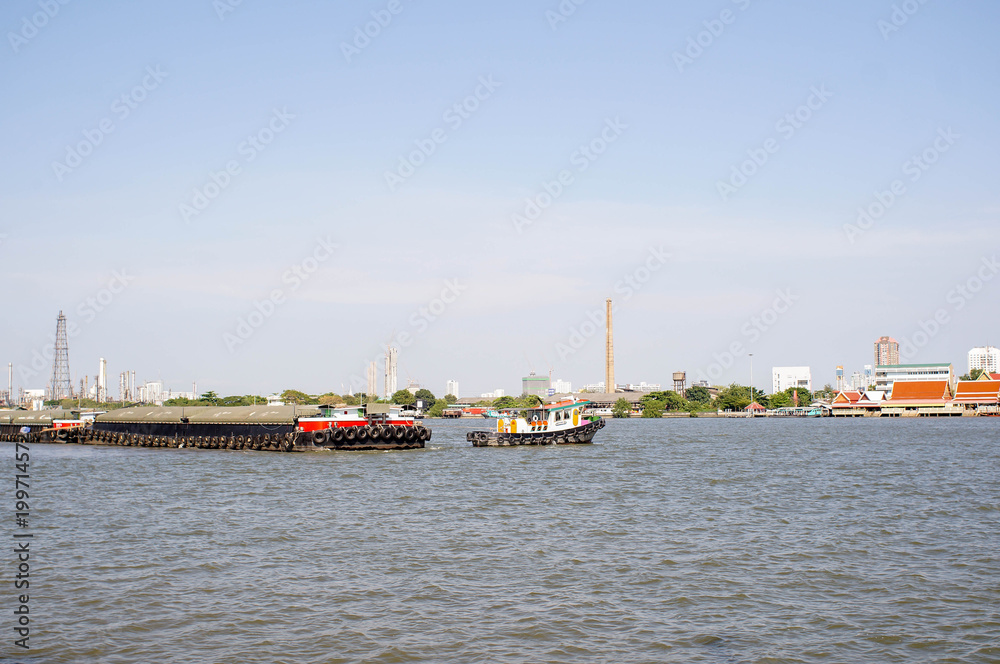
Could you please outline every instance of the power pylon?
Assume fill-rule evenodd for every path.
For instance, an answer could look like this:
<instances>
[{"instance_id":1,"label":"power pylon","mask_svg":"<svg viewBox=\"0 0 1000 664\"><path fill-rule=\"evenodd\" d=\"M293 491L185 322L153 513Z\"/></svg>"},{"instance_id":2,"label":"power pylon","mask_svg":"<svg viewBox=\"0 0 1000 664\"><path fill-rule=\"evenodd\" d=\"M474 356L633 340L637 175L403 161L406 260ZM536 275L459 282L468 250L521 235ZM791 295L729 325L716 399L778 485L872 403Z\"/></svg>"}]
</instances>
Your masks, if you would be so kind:
<instances>
[{"instance_id":1,"label":"power pylon","mask_svg":"<svg viewBox=\"0 0 1000 664\"><path fill-rule=\"evenodd\" d=\"M68 342L66 326L66 318L61 310L58 315L55 342L55 353L53 363L53 370L50 388L50 398L55 399L72 398L72 393L68 355Z\"/></svg>"}]
</instances>

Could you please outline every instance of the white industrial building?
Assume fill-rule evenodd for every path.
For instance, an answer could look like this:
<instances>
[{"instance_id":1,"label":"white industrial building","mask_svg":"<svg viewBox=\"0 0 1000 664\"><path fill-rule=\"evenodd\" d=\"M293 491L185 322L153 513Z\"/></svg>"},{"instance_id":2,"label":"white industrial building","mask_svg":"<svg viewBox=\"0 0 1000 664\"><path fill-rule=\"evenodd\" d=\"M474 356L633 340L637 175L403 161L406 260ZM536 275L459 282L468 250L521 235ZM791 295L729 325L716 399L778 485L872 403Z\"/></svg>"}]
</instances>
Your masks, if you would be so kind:
<instances>
[{"instance_id":1,"label":"white industrial building","mask_svg":"<svg viewBox=\"0 0 1000 664\"><path fill-rule=\"evenodd\" d=\"M986 373L1000 373L1000 350L995 347L988 346L972 348L968 353L968 373L971 373L973 369L978 369Z\"/></svg>"},{"instance_id":2,"label":"white industrial building","mask_svg":"<svg viewBox=\"0 0 1000 664\"><path fill-rule=\"evenodd\" d=\"M451 394L457 398L459 395L459 382L456 380L448 380L445 395Z\"/></svg>"},{"instance_id":3,"label":"white industrial building","mask_svg":"<svg viewBox=\"0 0 1000 664\"><path fill-rule=\"evenodd\" d=\"M776 393L783 392L791 388L803 388L811 392L812 391L811 370L810 366L795 366L793 367L772 367L772 393Z\"/></svg>"},{"instance_id":4,"label":"white industrial building","mask_svg":"<svg viewBox=\"0 0 1000 664\"><path fill-rule=\"evenodd\" d=\"M662 390L662 384L654 384L643 382L638 383L640 384L628 384L626 387L627 391L648 393L653 392L658 392Z\"/></svg>"}]
</instances>

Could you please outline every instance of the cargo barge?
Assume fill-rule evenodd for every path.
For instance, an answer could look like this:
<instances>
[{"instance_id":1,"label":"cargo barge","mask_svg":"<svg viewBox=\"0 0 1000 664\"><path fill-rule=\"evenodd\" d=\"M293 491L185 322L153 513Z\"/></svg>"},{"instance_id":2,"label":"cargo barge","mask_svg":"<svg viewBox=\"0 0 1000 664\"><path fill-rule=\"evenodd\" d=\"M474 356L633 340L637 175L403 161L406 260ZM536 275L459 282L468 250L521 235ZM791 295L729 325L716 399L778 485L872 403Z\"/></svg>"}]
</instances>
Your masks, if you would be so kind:
<instances>
[{"instance_id":1,"label":"cargo barge","mask_svg":"<svg viewBox=\"0 0 1000 664\"><path fill-rule=\"evenodd\" d=\"M549 405L527 409L520 409L515 412L503 413L498 417L495 431L473 431L467 433L467 441L472 443L474 447L570 444L582 444L591 443L595 434L606 425L603 417L583 414L585 407L589 405L590 401L565 401Z\"/></svg>"},{"instance_id":2,"label":"cargo barge","mask_svg":"<svg viewBox=\"0 0 1000 664\"><path fill-rule=\"evenodd\" d=\"M422 448L431 437L431 430L410 416L403 415L400 408L386 404L370 404L361 406L329 406L169 407L137 407L90 414L63 410L37 411L0 411L0 440L46 443L69 443L128 446L282 451L287 452L325 449L362 450L393 450Z\"/></svg>"}]
</instances>

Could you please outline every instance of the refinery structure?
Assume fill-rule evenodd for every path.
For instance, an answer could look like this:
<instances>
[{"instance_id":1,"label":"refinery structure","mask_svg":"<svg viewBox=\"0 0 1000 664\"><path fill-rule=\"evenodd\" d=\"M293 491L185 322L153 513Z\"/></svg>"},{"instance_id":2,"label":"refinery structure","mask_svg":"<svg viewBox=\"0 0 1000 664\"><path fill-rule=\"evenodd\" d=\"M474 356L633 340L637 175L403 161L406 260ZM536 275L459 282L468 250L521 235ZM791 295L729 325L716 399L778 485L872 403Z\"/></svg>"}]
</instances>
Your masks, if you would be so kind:
<instances>
[{"instance_id":1,"label":"refinery structure","mask_svg":"<svg viewBox=\"0 0 1000 664\"><path fill-rule=\"evenodd\" d=\"M6 407L19 407L42 410L46 401L87 400L99 403L134 403L152 405L160 405L166 400L177 398L196 399L197 389L193 384L191 392L175 391L164 387L163 380L152 380L136 385L136 371L130 370L119 373L116 389L109 383L107 359L99 358L96 374L84 375L74 387L70 371L69 350L66 315L60 310L56 322L56 331L51 345L44 349L40 356L51 355L52 364L49 382L44 388L14 387L15 368L12 362L8 362L8 376L7 389L0 393L0 404ZM26 368L21 371L22 380L29 380L37 371L34 366L30 372Z\"/></svg>"}]
</instances>

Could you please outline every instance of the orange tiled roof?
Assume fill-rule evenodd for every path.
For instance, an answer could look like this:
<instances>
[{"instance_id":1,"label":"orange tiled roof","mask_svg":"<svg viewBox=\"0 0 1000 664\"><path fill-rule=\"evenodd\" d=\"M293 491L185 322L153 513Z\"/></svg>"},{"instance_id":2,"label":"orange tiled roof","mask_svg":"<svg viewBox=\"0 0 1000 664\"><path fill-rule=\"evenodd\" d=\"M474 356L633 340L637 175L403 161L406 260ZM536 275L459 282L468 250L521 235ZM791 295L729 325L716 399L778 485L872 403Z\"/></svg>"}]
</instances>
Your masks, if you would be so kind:
<instances>
[{"instance_id":1,"label":"orange tiled roof","mask_svg":"<svg viewBox=\"0 0 1000 664\"><path fill-rule=\"evenodd\" d=\"M833 402L834 404L847 403L854 404L861 400L862 397L862 393L858 391L841 391L836 397Z\"/></svg>"},{"instance_id":2,"label":"orange tiled roof","mask_svg":"<svg viewBox=\"0 0 1000 664\"><path fill-rule=\"evenodd\" d=\"M951 399L951 390L949 381L945 380L938 381L896 381L893 385L891 397L887 405L897 405L904 402L943 402Z\"/></svg>"},{"instance_id":3,"label":"orange tiled roof","mask_svg":"<svg viewBox=\"0 0 1000 664\"><path fill-rule=\"evenodd\" d=\"M995 404L1000 403L1000 379L992 381L962 381L958 383L955 398L955 402L968 403Z\"/></svg>"},{"instance_id":4,"label":"orange tiled roof","mask_svg":"<svg viewBox=\"0 0 1000 664\"><path fill-rule=\"evenodd\" d=\"M877 408L880 404L869 399L862 391L845 390L840 392L831 404L831 408Z\"/></svg>"}]
</instances>

